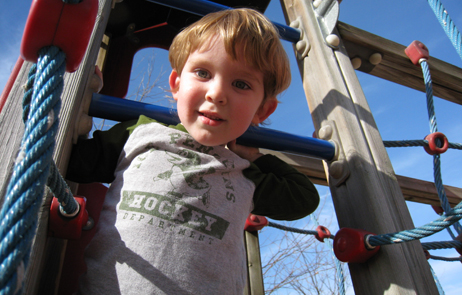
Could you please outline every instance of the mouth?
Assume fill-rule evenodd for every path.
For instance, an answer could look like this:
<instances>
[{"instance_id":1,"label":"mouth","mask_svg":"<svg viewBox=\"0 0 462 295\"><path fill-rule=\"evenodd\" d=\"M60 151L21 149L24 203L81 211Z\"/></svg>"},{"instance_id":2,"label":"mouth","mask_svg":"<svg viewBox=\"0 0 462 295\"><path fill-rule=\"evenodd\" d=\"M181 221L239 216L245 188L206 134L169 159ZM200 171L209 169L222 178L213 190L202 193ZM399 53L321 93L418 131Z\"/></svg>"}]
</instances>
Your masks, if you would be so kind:
<instances>
[{"instance_id":1,"label":"mouth","mask_svg":"<svg viewBox=\"0 0 462 295\"><path fill-rule=\"evenodd\" d=\"M224 121L224 120L216 115L209 113L199 112L199 116L200 115L208 119L215 121Z\"/></svg>"}]
</instances>

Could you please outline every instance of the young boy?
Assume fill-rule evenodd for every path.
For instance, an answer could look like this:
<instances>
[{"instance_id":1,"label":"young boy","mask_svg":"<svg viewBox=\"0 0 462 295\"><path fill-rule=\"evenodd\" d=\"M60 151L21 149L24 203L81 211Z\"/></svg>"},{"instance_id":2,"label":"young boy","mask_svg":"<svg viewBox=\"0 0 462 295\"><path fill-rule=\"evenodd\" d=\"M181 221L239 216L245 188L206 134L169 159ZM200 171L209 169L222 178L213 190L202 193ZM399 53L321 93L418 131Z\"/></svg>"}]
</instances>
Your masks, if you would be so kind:
<instances>
[{"instance_id":1,"label":"young boy","mask_svg":"<svg viewBox=\"0 0 462 295\"><path fill-rule=\"evenodd\" d=\"M209 14L177 35L170 48L169 57L173 69L169 81L181 123L176 126L166 126L142 115L137 122L123 122L106 132L95 131L93 139L80 142L74 147L67 178L79 182L111 182L94 238L85 252L88 271L81 279L80 293L87 294L243 294L247 276L243 234L245 221L250 212L276 219L292 220L304 217L314 211L319 202L318 193L308 178L274 156L260 154L257 148L239 146L234 141L252 124L261 124L277 107L276 96L288 87L290 80L289 64L273 25L258 12L248 9L235 9Z\"/></svg>"}]
</instances>

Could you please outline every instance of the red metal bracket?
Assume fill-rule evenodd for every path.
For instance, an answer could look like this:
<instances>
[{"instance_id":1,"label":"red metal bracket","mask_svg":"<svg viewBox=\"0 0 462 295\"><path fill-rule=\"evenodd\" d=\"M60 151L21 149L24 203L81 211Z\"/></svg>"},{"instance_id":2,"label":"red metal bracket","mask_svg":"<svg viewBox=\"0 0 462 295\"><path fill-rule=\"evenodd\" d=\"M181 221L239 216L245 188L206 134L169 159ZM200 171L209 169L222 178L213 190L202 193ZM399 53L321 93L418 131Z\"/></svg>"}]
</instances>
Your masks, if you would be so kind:
<instances>
[{"instance_id":1,"label":"red metal bracket","mask_svg":"<svg viewBox=\"0 0 462 295\"><path fill-rule=\"evenodd\" d=\"M334 241L334 252L337 258L338 259L343 262L356 263L362 263L366 262L369 258L376 254L380 248L380 246L377 246L369 250L366 244L367 236L375 234L363 230L347 228L342 228L336 233Z\"/></svg>"},{"instance_id":2,"label":"red metal bracket","mask_svg":"<svg viewBox=\"0 0 462 295\"><path fill-rule=\"evenodd\" d=\"M427 47L422 43L420 41L414 40L405 50L405 54L410 58L411 62L415 65L420 65L420 60L423 59L428 60L430 56L429 57L429 52Z\"/></svg>"},{"instance_id":3,"label":"red metal bracket","mask_svg":"<svg viewBox=\"0 0 462 295\"><path fill-rule=\"evenodd\" d=\"M426 136L425 138L428 142L429 146L424 146L425 151L430 155L441 154L447 151L449 144L447 137L442 133L440 132L436 132ZM442 147L438 147L437 143L437 139L439 139L443 142L443 146Z\"/></svg>"},{"instance_id":4,"label":"red metal bracket","mask_svg":"<svg viewBox=\"0 0 462 295\"><path fill-rule=\"evenodd\" d=\"M79 213L73 218L65 217L60 213L60 205L57 198L53 197L50 210L49 225L49 235L54 237L66 239L80 239L82 232L82 228L87 225L88 219L89 221L88 213L86 210L86 198L79 196L74 196L80 207Z\"/></svg>"},{"instance_id":5,"label":"red metal bracket","mask_svg":"<svg viewBox=\"0 0 462 295\"><path fill-rule=\"evenodd\" d=\"M33 62L37 62L39 49L48 46L58 46L66 55L66 72L73 72L77 70L84 55L93 29L98 9L98 1L94 0L82 0L82 2L77 4L66 4L61 0L33 0L26 24L20 51L23 58L28 61Z\"/></svg>"},{"instance_id":6,"label":"red metal bracket","mask_svg":"<svg viewBox=\"0 0 462 295\"><path fill-rule=\"evenodd\" d=\"M246 220L244 230L249 231L249 232L261 230L264 226L267 226L269 222L268 221L265 216L260 216L252 214L250 214Z\"/></svg>"}]
</instances>

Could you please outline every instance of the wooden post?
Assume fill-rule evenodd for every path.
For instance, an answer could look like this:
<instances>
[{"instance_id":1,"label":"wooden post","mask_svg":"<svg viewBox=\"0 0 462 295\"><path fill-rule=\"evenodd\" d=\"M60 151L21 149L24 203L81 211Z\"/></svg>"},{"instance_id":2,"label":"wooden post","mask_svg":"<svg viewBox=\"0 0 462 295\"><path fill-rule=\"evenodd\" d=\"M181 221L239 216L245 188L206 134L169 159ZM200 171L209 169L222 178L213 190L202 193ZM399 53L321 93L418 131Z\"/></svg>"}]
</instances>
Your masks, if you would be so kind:
<instances>
[{"instance_id":1,"label":"wooden post","mask_svg":"<svg viewBox=\"0 0 462 295\"><path fill-rule=\"evenodd\" d=\"M257 295L264 294L264 284L262 270L262 266L260 252L259 242L258 231L250 232L244 230L245 245L246 247L247 261L248 277L246 289L244 291L244 295Z\"/></svg>"},{"instance_id":2,"label":"wooden post","mask_svg":"<svg viewBox=\"0 0 462 295\"><path fill-rule=\"evenodd\" d=\"M56 143L54 155L54 160L61 173L65 173L72 143L73 132L81 101L85 89L93 72L97 57L112 5L113 0L99 0L99 10L94 28L86 54L78 70L72 74L66 73L64 77L64 89L61 97L62 103L59 117L60 121L59 131L56 137ZM45 197L40 211L36 236L34 240L23 290L23 294L56 294L63 254L66 248L66 240L47 238L48 219L51 196L48 192ZM2 204L12 169L24 130L22 119L22 108L23 86L27 80L28 72L31 64L26 62L19 73L0 116L0 134L3 139L0 148L0 191Z\"/></svg>"},{"instance_id":3,"label":"wooden post","mask_svg":"<svg viewBox=\"0 0 462 295\"><path fill-rule=\"evenodd\" d=\"M376 125L342 42L336 50L326 45L318 25L311 1L293 0L281 0L285 16L288 24L298 18L311 45L308 56L298 61L306 96L315 127L318 132L328 122L332 122L338 131L336 134L344 156L344 163L326 163L330 172L329 183L340 227L346 227L362 229L378 234L390 233L414 227L399 186ZM383 246L377 254L364 264L348 264L356 294L439 294L436 287L419 241L409 243ZM344 183L333 177L335 164L339 168L350 170L350 175Z\"/></svg>"}]
</instances>

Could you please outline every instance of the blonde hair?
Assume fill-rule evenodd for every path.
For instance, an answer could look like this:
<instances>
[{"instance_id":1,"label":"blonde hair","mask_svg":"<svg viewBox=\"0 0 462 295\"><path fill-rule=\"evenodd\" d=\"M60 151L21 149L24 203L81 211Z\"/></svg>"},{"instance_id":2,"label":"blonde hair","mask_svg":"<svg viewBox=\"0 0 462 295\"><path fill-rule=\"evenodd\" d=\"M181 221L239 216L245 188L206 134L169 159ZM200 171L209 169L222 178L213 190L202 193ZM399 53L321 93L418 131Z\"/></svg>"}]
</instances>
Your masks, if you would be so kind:
<instances>
[{"instance_id":1,"label":"blonde hair","mask_svg":"<svg viewBox=\"0 0 462 295\"><path fill-rule=\"evenodd\" d=\"M235 60L242 58L250 66L263 73L264 80L265 98L275 97L283 91L288 88L291 78L289 62L285 51L279 39L279 35L275 27L267 18L257 11L250 9L230 9L209 14L205 16L198 21L187 27L176 36L173 41L169 50L169 60L173 69L180 75L187 60L190 54L206 45L210 45L210 41L217 37L224 42L226 52ZM242 46L243 57L237 56L236 49L238 46Z\"/></svg>"}]
</instances>

